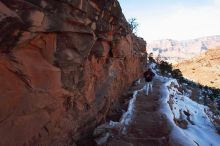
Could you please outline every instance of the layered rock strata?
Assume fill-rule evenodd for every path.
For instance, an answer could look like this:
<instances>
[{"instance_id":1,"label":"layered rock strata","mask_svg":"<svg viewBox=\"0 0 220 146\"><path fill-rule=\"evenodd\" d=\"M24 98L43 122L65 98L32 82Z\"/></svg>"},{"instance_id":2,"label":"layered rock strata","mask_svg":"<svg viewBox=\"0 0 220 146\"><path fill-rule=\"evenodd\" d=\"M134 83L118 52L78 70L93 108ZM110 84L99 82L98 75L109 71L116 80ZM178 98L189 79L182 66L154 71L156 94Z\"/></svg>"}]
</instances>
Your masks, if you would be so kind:
<instances>
[{"instance_id":1,"label":"layered rock strata","mask_svg":"<svg viewBox=\"0 0 220 146\"><path fill-rule=\"evenodd\" d=\"M154 41L148 44L148 51L151 52L153 52L156 58L159 54L161 58L162 59L174 64L182 61L191 59L211 49L214 49L220 47L220 35L216 35L214 36L210 36L204 37L188 40L180 41L169 39Z\"/></svg>"},{"instance_id":2,"label":"layered rock strata","mask_svg":"<svg viewBox=\"0 0 220 146\"><path fill-rule=\"evenodd\" d=\"M133 35L122 13L121 9L117 0L40 0L36 1L32 0L1 0L0 5L0 138L1 136L0 145L14 146L29 145L48 145L55 146L72 145L77 141L89 135L93 128L98 124L105 120L107 114L112 105L117 102L118 98L129 85L134 80L143 73L142 67L145 61L145 41Z\"/></svg>"}]
</instances>

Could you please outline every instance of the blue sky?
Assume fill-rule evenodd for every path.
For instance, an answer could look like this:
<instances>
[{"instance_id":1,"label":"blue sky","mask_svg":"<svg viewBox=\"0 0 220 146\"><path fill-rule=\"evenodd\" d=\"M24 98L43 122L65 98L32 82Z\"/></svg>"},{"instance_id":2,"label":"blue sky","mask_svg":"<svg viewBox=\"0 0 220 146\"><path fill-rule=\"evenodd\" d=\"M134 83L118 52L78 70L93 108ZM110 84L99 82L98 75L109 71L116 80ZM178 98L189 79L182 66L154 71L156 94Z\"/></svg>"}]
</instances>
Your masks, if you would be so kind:
<instances>
[{"instance_id":1,"label":"blue sky","mask_svg":"<svg viewBox=\"0 0 220 146\"><path fill-rule=\"evenodd\" d=\"M220 35L220 0L119 0L123 11L127 19L135 17L139 25L137 34L142 37L149 42L155 40L161 39L165 39L170 38L168 39L185 40L200 37L214 35Z\"/></svg>"}]
</instances>

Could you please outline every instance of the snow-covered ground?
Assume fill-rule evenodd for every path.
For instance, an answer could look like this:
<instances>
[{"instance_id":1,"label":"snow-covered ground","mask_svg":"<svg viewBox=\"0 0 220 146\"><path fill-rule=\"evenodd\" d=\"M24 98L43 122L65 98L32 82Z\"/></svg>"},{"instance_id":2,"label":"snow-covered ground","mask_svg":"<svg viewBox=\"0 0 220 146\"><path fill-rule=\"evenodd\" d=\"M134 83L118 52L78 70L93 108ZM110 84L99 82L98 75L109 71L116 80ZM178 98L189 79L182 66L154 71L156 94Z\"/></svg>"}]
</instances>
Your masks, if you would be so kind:
<instances>
[{"instance_id":1,"label":"snow-covered ground","mask_svg":"<svg viewBox=\"0 0 220 146\"><path fill-rule=\"evenodd\" d=\"M170 144L174 146L220 146L220 136L217 132L212 122L212 113L207 106L202 105L190 99L191 94L191 90L185 90L185 92L179 92L178 90L180 86L176 79L161 76L157 74L156 68L155 64L151 64L150 68L151 67L156 76L154 77L162 82L161 93L162 93L161 102L161 107L160 109L161 113L165 114L171 129L170 136ZM138 92L143 92L144 88L134 91L133 96L129 102L128 109L121 117L120 121L116 122L110 121L103 124L97 127L94 132L92 136L99 136L95 140L98 145L105 144L109 137L114 135L112 131L117 131L125 135L127 131L127 127L133 119L133 116L135 108L135 102L138 97ZM140 85L140 80L136 83Z\"/></svg>"},{"instance_id":2,"label":"snow-covered ground","mask_svg":"<svg viewBox=\"0 0 220 146\"><path fill-rule=\"evenodd\" d=\"M220 146L220 136L217 132L211 118L212 117L212 113L207 106L202 105L190 99L191 91L184 92L182 93L178 91L178 87L180 87L176 79L161 76L157 74L156 64L151 64L150 67L154 70L152 71L156 74L155 78L160 80L163 84L161 90L162 94L161 101L161 112L165 114L171 127L170 140L173 146L181 145L188 146ZM181 121L187 122L186 126L181 128L175 123L174 119Z\"/></svg>"},{"instance_id":3,"label":"snow-covered ground","mask_svg":"<svg viewBox=\"0 0 220 146\"><path fill-rule=\"evenodd\" d=\"M172 129L170 136L173 145L177 145L179 144L187 146L195 145L195 146L199 145L200 146L219 146L220 144L220 136L217 132L209 116L207 116L211 114L208 107L197 103L189 98L190 94L190 90L186 93L182 93L178 91L178 89L179 85L175 79L162 77L157 75L156 78L161 80L164 84L163 85L162 91L163 95L161 99L162 104L161 108L161 112L163 112L167 117ZM183 121L186 123L184 129L179 127L174 121L175 118L179 121Z\"/></svg>"}]
</instances>

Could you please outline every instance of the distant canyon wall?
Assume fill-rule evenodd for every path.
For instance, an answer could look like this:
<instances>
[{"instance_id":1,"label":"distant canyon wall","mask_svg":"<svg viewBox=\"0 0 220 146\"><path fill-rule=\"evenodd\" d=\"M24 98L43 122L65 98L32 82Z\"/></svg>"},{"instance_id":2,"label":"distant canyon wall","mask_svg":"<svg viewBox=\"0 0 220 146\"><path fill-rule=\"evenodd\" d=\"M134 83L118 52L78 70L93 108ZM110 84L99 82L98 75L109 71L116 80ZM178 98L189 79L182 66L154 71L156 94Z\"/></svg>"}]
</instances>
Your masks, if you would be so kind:
<instances>
[{"instance_id":1,"label":"distant canyon wall","mask_svg":"<svg viewBox=\"0 0 220 146\"><path fill-rule=\"evenodd\" d=\"M215 35L217 36L211 36L194 39L190 40L182 41L178 41L170 39L169 39L154 41L148 44L147 48L148 52L153 52L156 57L159 53L162 59L167 61L173 63L181 61L190 59L202 53L207 51L209 49L214 49L218 47L220 47L220 35Z\"/></svg>"},{"instance_id":2,"label":"distant canyon wall","mask_svg":"<svg viewBox=\"0 0 220 146\"><path fill-rule=\"evenodd\" d=\"M125 19L119 4L117 0L21 0L1 0L0 5L0 138L1 136L0 145L8 146L39 145L46 145L57 146L72 145L81 138L88 136L94 127L101 122L104 121L107 114L113 104L117 103L117 100L130 84L142 74L146 56L145 49L147 44L144 40L133 35Z\"/></svg>"}]
</instances>

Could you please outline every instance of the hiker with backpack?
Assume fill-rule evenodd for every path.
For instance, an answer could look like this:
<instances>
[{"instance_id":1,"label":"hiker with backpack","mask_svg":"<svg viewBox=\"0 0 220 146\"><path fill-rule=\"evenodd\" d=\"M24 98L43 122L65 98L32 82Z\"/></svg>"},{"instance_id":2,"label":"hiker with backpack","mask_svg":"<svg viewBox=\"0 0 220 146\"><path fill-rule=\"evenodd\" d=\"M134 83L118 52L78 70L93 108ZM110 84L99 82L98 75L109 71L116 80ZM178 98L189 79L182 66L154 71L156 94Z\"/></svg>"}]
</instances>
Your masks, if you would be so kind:
<instances>
[{"instance_id":1,"label":"hiker with backpack","mask_svg":"<svg viewBox=\"0 0 220 146\"><path fill-rule=\"evenodd\" d=\"M152 81L155 75L150 68L145 72L144 73L144 77L146 82L145 89L145 95L148 95L150 89L152 93L153 90L152 85Z\"/></svg>"}]
</instances>

